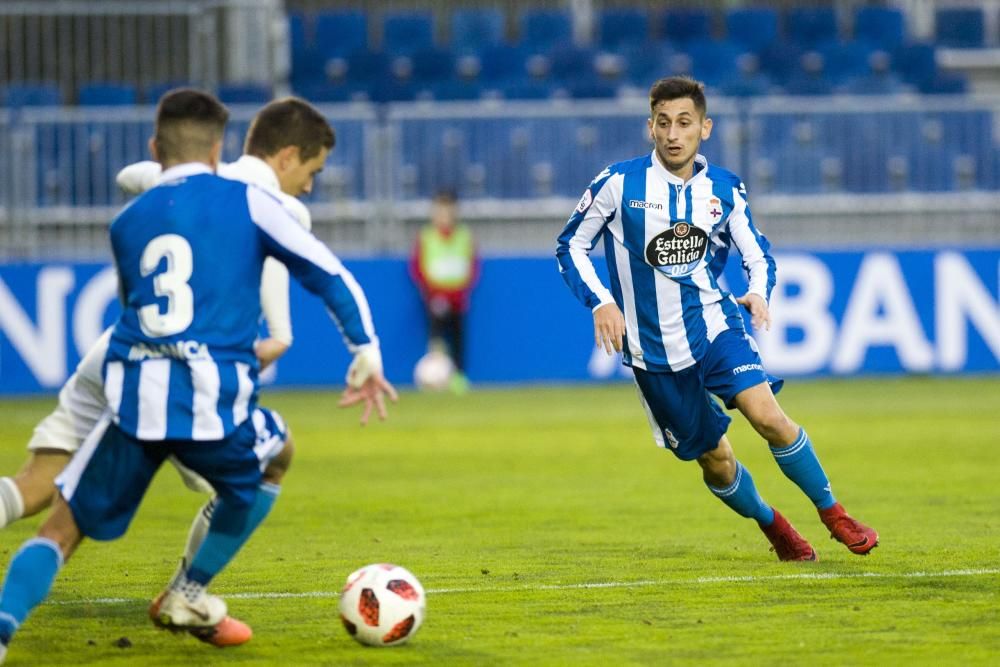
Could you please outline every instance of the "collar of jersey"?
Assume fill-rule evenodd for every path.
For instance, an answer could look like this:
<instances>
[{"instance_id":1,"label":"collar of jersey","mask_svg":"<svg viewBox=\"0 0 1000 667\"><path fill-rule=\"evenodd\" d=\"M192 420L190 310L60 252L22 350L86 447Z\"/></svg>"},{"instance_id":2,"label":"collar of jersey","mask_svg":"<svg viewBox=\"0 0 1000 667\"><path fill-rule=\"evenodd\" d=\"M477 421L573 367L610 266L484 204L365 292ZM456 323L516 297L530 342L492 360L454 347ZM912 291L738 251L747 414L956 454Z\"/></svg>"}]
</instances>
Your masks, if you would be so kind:
<instances>
[{"instance_id":1,"label":"collar of jersey","mask_svg":"<svg viewBox=\"0 0 1000 667\"><path fill-rule=\"evenodd\" d=\"M243 181L273 191L280 191L280 186L277 175L272 167L258 157L244 154L239 159L232 163L220 166L219 175L223 177Z\"/></svg>"},{"instance_id":2,"label":"collar of jersey","mask_svg":"<svg viewBox=\"0 0 1000 667\"><path fill-rule=\"evenodd\" d=\"M682 179L669 172L661 162L658 155L654 149L652 153L652 161L654 170L668 183L674 185L685 185L692 182L701 177L707 172L707 159L701 154L696 155L694 161L694 174L687 182Z\"/></svg>"},{"instance_id":3,"label":"collar of jersey","mask_svg":"<svg viewBox=\"0 0 1000 667\"><path fill-rule=\"evenodd\" d=\"M190 176L207 173L212 173L210 166L204 163L195 162L176 165L164 171L157 180L157 184L173 181Z\"/></svg>"}]
</instances>

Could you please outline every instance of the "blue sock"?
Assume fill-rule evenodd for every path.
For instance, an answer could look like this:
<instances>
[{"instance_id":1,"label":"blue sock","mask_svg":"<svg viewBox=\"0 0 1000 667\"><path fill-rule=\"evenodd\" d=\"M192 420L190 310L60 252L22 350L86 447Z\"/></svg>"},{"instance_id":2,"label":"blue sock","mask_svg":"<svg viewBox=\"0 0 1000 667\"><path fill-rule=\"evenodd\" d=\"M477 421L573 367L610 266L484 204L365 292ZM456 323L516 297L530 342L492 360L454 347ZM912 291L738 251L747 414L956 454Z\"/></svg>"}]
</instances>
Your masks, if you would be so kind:
<instances>
[{"instance_id":1,"label":"blue sock","mask_svg":"<svg viewBox=\"0 0 1000 667\"><path fill-rule=\"evenodd\" d=\"M45 538L33 538L24 543L11 562L0 595L0 641L6 646L13 635L31 611L47 597L53 582L63 562L63 557L59 546L52 540Z\"/></svg>"},{"instance_id":2,"label":"blue sock","mask_svg":"<svg viewBox=\"0 0 1000 667\"><path fill-rule=\"evenodd\" d=\"M186 574L186 578L205 586L227 565L267 515L280 491L280 486L265 482L258 487L258 491L253 503L249 508L234 508L231 503L220 497L214 510L208 532L200 548L194 556Z\"/></svg>"},{"instance_id":3,"label":"blue sock","mask_svg":"<svg viewBox=\"0 0 1000 667\"><path fill-rule=\"evenodd\" d=\"M800 429L799 435L795 442L786 447L771 447L771 451L783 473L801 489L820 510L832 507L836 502L831 490L830 483L816 455L811 442L804 429Z\"/></svg>"},{"instance_id":4,"label":"blue sock","mask_svg":"<svg viewBox=\"0 0 1000 667\"><path fill-rule=\"evenodd\" d=\"M763 525L770 525L774 519L774 513L771 507L765 503L757 491L750 473L741 463L737 461L736 477L733 483L724 488L717 488L707 484L710 491L741 516L754 519Z\"/></svg>"}]
</instances>

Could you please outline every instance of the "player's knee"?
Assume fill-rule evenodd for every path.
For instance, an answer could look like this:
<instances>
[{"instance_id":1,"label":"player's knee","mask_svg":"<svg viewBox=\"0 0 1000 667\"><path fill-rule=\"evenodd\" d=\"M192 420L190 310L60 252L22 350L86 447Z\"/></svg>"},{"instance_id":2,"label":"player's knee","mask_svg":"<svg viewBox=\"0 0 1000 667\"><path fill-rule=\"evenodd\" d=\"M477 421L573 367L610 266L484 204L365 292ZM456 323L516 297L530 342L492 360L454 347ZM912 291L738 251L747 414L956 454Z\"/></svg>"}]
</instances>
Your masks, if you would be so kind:
<instances>
[{"instance_id":1,"label":"player's knee","mask_svg":"<svg viewBox=\"0 0 1000 667\"><path fill-rule=\"evenodd\" d=\"M70 458L67 453L57 450L40 450L33 453L28 462L20 472L15 476L14 481L22 497L23 505L23 517L35 515L50 506L56 495L55 478L62 470Z\"/></svg>"},{"instance_id":2,"label":"player's knee","mask_svg":"<svg viewBox=\"0 0 1000 667\"><path fill-rule=\"evenodd\" d=\"M285 474L289 468L294 454L294 444L290 432L280 453L270 461L264 471L264 480L270 483L276 484L280 484Z\"/></svg>"},{"instance_id":3,"label":"player's knee","mask_svg":"<svg viewBox=\"0 0 1000 667\"><path fill-rule=\"evenodd\" d=\"M792 443L797 436L798 428L779 407L774 405L774 409L770 409L755 416L753 423L755 429L768 443L782 445Z\"/></svg>"},{"instance_id":4,"label":"player's knee","mask_svg":"<svg viewBox=\"0 0 1000 667\"><path fill-rule=\"evenodd\" d=\"M736 479L736 459L731 447L726 439L722 438L716 448L700 456L697 460L703 471L703 476L706 483L717 488L728 486Z\"/></svg>"}]
</instances>

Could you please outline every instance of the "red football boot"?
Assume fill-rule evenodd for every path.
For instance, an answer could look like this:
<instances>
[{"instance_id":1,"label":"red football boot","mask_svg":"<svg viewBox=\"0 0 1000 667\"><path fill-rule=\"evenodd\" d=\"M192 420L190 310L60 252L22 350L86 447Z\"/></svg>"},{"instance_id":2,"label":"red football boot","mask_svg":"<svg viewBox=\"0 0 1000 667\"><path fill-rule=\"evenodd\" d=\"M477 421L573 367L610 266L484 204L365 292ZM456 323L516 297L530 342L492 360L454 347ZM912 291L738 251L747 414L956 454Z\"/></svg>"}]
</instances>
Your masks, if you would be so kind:
<instances>
[{"instance_id":1,"label":"red football boot","mask_svg":"<svg viewBox=\"0 0 1000 667\"><path fill-rule=\"evenodd\" d=\"M840 504L837 503L831 507L818 512L822 521L831 532L831 538L835 539L844 544L853 553L860 555L866 555L878 545L879 539L878 533L873 529L861 523L849 516Z\"/></svg>"},{"instance_id":2,"label":"red football boot","mask_svg":"<svg viewBox=\"0 0 1000 667\"><path fill-rule=\"evenodd\" d=\"M817 557L815 550L776 509L772 508L774 515L774 521L768 526L759 525L761 529L772 545L772 549L781 561L816 561Z\"/></svg>"},{"instance_id":3,"label":"red football boot","mask_svg":"<svg viewBox=\"0 0 1000 667\"><path fill-rule=\"evenodd\" d=\"M224 647L237 646L248 642L252 637L252 629L246 624L227 615L216 626L199 628L186 628L187 632L199 640L217 647ZM149 617L158 628L176 631L177 628L166 625L160 620L160 605L166 594L166 590L156 597L148 609Z\"/></svg>"}]
</instances>

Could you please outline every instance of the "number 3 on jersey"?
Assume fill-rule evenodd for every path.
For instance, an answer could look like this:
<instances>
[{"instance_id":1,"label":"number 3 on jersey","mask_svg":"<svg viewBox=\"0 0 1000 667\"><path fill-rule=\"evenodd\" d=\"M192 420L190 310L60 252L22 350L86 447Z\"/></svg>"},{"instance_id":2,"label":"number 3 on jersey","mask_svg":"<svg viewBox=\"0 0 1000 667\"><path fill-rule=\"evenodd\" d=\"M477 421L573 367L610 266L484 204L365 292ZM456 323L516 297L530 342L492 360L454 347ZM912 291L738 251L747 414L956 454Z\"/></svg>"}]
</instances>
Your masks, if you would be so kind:
<instances>
[{"instance_id":1,"label":"number 3 on jersey","mask_svg":"<svg viewBox=\"0 0 1000 667\"><path fill-rule=\"evenodd\" d=\"M165 312L160 313L160 306L156 303L143 306L138 311L141 328L146 335L152 337L162 337L180 333L189 327L193 319L193 293L188 283L193 271L193 257L190 245L184 237L174 234L166 234L154 238L146 246L141 257L141 275L146 278L155 272L163 258L166 258L166 269L153 278L155 296L168 298Z\"/></svg>"}]
</instances>

